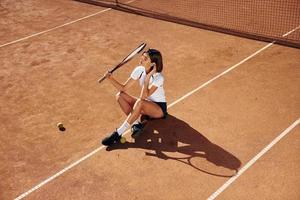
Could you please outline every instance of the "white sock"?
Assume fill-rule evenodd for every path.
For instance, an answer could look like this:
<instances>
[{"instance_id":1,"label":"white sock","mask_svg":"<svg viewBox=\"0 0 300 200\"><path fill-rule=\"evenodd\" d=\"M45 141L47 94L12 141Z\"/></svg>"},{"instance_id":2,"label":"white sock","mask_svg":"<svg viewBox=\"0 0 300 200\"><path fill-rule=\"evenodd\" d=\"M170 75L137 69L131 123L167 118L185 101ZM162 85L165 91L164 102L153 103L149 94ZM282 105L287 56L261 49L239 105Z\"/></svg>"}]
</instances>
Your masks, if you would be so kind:
<instances>
[{"instance_id":1,"label":"white sock","mask_svg":"<svg viewBox=\"0 0 300 200\"><path fill-rule=\"evenodd\" d=\"M130 125L126 120L117 130L118 134L121 136L130 126Z\"/></svg>"}]
</instances>

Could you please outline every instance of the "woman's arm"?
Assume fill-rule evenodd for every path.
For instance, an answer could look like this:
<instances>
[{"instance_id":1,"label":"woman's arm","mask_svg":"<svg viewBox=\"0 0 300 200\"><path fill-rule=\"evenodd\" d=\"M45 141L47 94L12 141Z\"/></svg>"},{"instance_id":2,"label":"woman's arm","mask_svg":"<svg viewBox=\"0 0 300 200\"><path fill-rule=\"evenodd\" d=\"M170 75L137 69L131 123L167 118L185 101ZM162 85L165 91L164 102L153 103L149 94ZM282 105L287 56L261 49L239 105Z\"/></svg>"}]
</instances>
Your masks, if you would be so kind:
<instances>
[{"instance_id":1,"label":"woman's arm","mask_svg":"<svg viewBox=\"0 0 300 200\"><path fill-rule=\"evenodd\" d=\"M108 72L106 75L106 77L118 91L125 91L131 86L132 86L135 80L131 78L130 78L123 84L119 83L116 79L115 80L111 73Z\"/></svg>"},{"instance_id":2,"label":"woman's arm","mask_svg":"<svg viewBox=\"0 0 300 200\"><path fill-rule=\"evenodd\" d=\"M157 71L154 69L148 74L147 75L144 81L144 85L142 89L140 97L141 99L145 99L150 96L155 92L158 87L154 86L151 86L150 90L149 88L149 84L151 76Z\"/></svg>"},{"instance_id":3,"label":"woman's arm","mask_svg":"<svg viewBox=\"0 0 300 200\"><path fill-rule=\"evenodd\" d=\"M146 86L144 85L142 90L140 98L144 100L145 99L150 96L155 92L158 87L154 86L150 86L152 87L150 89L146 89Z\"/></svg>"}]
</instances>

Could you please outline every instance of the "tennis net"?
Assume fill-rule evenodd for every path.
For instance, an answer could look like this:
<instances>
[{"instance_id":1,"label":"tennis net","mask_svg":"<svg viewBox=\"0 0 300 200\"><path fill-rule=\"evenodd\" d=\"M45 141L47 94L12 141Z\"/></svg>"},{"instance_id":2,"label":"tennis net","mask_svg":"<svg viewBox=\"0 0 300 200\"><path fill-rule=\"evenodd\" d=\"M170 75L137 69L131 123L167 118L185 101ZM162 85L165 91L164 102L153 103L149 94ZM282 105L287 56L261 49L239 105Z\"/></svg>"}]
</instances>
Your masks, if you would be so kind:
<instances>
[{"instance_id":1,"label":"tennis net","mask_svg":"<svg viewBox=\"0 0 300 200\"><path fill-rule=\"evenodd\" d=\"M279 44L300 48L300 0L132 0L128 2L128 0L76 0L83 2L115 9L145 16L159 19L196 27L244 37L269 42L275 41Z\"/></svg>"}]
</instances>

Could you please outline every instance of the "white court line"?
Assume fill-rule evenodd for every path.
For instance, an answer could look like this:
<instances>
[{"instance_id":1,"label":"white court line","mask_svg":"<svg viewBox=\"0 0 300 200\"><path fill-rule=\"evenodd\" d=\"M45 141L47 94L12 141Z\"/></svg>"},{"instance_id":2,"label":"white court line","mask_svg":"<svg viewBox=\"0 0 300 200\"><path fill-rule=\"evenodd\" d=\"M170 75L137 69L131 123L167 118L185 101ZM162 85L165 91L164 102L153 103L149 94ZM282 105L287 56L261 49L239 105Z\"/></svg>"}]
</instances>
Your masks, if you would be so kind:
<instances>
[{"instance_id":1,"label":"white court line","mask_svg":"<svg viewBox=\"0 0 300 200\"><path fill-rule=\"evenodd\" d=\"M243 167L236 175L231 178L226 182L215 192L208 198L208 200L212 200L214 199L221 193L232 183L245 171L252 165L263 155L270 149L281 139L295 127L300 123L300 119L299 119L294 122L294 123L278 136L267 146L258 154ZM283 37L285 37L292 33L298 29L300 28L300 25L292 30L284 34ZM270 43L269 46L273 45L276 41L272 41L274 42ZM267 47L268 45L267 46L264 47Z\"/></svg>"},{"instance_id":2,"label":"white court line","mask_svg":"<svg viewBox=\"0 0 300 200\"><path fill-rule=\"evenodd\" d=\"M94 16L105 12L113 9L109 8L108 8L103 10L102 10L98 12L94 13L70 22L57 26L53 28L30 35L13 41L0 45L0 48L23 41L33 37L38 36L42 34L44 34L57 29L67 26L72 24L83 20ZM125 2L129 4L135 1L136 0L132 0L127 2Z\"/></svg>"},{"instance_id":3,"label":"white court line","mask_svg":"<svg viewBox=\"0 0 300 200\"><path fill-rule=\"evenodd\" d=\"M197 91L201 89L212 82L224 75L231 71L237 67L250 59L266 49L273 45L276 41L274 41L270 43L254 53L241 61L233 66L229 68L220 74L211 79L202 85L201 85L197 88L188 93L172 103L171 105L170 103L170 107L176 104L189 96ZM300 28L300 26L299 26L288 32L281 36L285 37L294 32Z\"/></svg>"},{"instance_id":4,"label":"white court line","mask_svg":"<svg viewBox=\"0 0 300 200\"><path fill-rule=\"evenodd\" d=\"M26 192L18 196L18 197L14 199L17 200L21 199L25 197L34 191L38 189L46 184L64 173L82 162L95 154L105 147L101 146L96 149L83 157L80 159L74 162L60 171L43 181L38 184ZM259 53L273 45L276 41L272 41L274 42L270 43L257 51L240 62L233 66L229 68L220 74L205 83L201 85L197 88L183 96L169 105L168 108L169 108L191 95L202 88L206 86L217 79L236 68L237 67L253 57ZM300 26L291 31L287 33L286 33L284 37L300 28ZM124 133L124 135L128 133L130 131L129 130Z\"/></svg>"},{"instance_id":5,"label":"white court line","mask_svg":"<svg viewBox=\"0 0 300 200\"><path fill-rule=\"evenodd\" d=\"M206 86L222 76L226 74L234 69L240 65L244 63L258 54L268 48L274 44L274 42L273 42L271 43L270 43L254 53L241 61L238 63L229 68L220 74L211 79L205 83L201 85L195 89L191 91L177 100L170 104L170 107L176 104L189 96Z\"/></svg>"},{"instance_id":6,"label":"white court line","mask_svg":"<svg viewBox=\"0 0 300 200\"><path fill-rule=\"evenodd\" d=\"M294 29L284 34L283 37L285 37L292 33L293 32L300 28L300 26L299 26Z\"/></svg>"},{"instance_id":7,"label":"white court line","mask_svg":"<svg viewBox=\"0 0 300 200\"><path fill-rule=\"evenodd\" d=\"M106 8L108 9L102 10L100 11L95 13L78 19L61 25L55 27L50 29L33 34L16 40L0 45L0 48L20 42L36 36L38 36L45 33L61 28L65 26L70 25L77 22L94 16L105 12L113 9L109 8ZM283 35L283 37L287 37L286 36L300 28L300 26L299 26L294 29L290 31ZM137 0L132 0L127 2L125 2L129 4ZM276 41L272 42L273 43Z\"/></svg>"},{"instance_id":8,"label":"white court line","mask_svg":"<svg viewBox=\"0 0 300 200\"><path fill-rule=\"evenodd\" d=\"M76 20L63 24L50 29L33 34L19 39L0 45L0 48L13 44L17 43L18 42L23 41L36 36L52 31L63 27L77 22L88 18L105 12L111 10L111 8L107 8L109 9L102 10L93 14L86 16L82 18L80 18Z\"/></svg>"},{"instance_id":9,"label":"white court line","mask_svg":"<svg viewBox=\"0 0 300 200\"><path fill-rule=\"evenodd\" d=\"M237 174L231 178L226 182L215 192L207 199L209 200L213 200L219 195L227 188L249 168L261 157L268 151L285 136L294 128L300 123L300 118L297 120L292 124L285 130L279 135L268 145L262 150L254 157L243 167L239 170Z\"/></svg>"}]
</instances>

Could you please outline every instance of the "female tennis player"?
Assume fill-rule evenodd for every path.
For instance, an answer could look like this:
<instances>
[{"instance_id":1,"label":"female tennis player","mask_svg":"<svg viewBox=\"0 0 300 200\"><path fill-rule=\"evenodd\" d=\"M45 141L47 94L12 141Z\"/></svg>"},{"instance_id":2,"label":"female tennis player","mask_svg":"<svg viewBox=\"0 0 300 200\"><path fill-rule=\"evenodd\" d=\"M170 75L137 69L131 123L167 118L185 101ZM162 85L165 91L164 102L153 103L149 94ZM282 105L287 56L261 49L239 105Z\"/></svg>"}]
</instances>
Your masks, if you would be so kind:
<instances>
[{"instance_id":1,"label":"female tennis player","mask_svg":"<svg viewBox=\"0 0 300 200\"><path fill-rule=\"evenodd\" d=\"M149 49L143 53L140 59L140 65L135 68L132 72L128 80L123 84L119 83L112 75L109 71L105 75L111 84L119 91L117 95L117 100L122 110L127 116L126 120L123 122L119 128L108 136L103 139L102 142L103 145L109 146L116 142L120 140L123 133L132 126L132 136L137 133L142 129L142 124L138 122L141 115L145 115L155 119L165 118L167 114L167 105L165 95L164 86L164 78L162 74L163 66L162 57L161 53L157 50L153 49ZM133 85L134 82L138 82L141 87L141 93L139 98L134 97L125 92Z\"/></svg>"}]
</instances>

